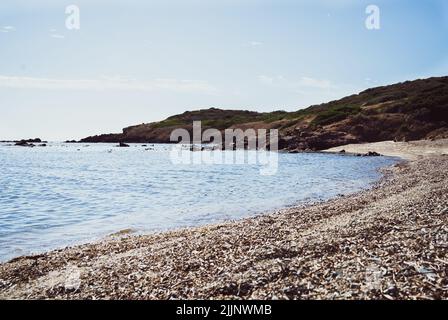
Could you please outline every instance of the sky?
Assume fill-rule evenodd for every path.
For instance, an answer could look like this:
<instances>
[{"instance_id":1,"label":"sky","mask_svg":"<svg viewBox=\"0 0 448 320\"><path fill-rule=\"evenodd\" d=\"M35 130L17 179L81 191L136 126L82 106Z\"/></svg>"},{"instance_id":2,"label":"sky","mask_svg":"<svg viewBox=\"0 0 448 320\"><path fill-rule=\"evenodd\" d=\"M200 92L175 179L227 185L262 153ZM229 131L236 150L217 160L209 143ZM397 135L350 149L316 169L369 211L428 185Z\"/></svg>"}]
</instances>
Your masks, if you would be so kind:
<instances>
[{"instance_id":1,"label":"sky","mask_svg":"<svg viewBox=\"0 0 448 320\"><path fill-rule=\"evenodd\" d=\"M126 126L155 121L186 111L212 107L261 111L285 110L292 111L357 93L367 88L420 78L448 75L448 0L411 1L407 0L212 0L160 0L156 1L120 0L0 0L0 140L39 137L46 140L78 139L95 134L119 132ZM379 9L379 29L367 29L366 22L372 12L365 13L370 4ZM67 29L66 20L74 17L73 12L65 13L70 4L79 8L79 29Z\"/></svg>"}]
</instances>

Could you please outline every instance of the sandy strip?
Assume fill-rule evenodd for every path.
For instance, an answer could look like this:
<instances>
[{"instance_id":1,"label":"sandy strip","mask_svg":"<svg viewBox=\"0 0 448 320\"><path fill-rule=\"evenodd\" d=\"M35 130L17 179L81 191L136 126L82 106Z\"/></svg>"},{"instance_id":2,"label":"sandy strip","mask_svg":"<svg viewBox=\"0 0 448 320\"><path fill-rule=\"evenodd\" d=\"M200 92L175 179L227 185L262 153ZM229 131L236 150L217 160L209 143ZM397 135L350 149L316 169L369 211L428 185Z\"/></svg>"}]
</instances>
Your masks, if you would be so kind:
<instances>
[{"instance_id":1,"label":"sandy strip","mask_svg":"<svg viewBox=\"0 0 448 320\"><path fill-rule=\"evenodd\" d=\"M448 155L448 139L443 139L432 141L426 140L405 142L383 141L383 142L359 144L351 144L333 148L323 151L326 152L339 152L344 149L347 153L364 154L370 151L374 151L383 155L398 157L409 160L414 160L418 158L426 156L443 154Z\"/></svg>"},{"instance_id":2,"label":"sandy strip","mask_svg":"<svg viewBox=\"0 0 448 320\"><path fill-rule=\"evenodd\" d=\"M385 169L385 177L371 190L309 206L282 210L278 212L244 220L145 236L127 236L55 251L32 257L22 257L0 265L0 298L61 299L164 299L177 298L272 299L448 299L448 156L425 153L425 157L414 157L414 152L406 150L410 160ZM373 149L371 145L347 150L375 151L386 154L389 147ZM396 150L393 155L404 154ZM444 153L446 149L440 148L439 153Z\"/></svg>"}]
</instances>

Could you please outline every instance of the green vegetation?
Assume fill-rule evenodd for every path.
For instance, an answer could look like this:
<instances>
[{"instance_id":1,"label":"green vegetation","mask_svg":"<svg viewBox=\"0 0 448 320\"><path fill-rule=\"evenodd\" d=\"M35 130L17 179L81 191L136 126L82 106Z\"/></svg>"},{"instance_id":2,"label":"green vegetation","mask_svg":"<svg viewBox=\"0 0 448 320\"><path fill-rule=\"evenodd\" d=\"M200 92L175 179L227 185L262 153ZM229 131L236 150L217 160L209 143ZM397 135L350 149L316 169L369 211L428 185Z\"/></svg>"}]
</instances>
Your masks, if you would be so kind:
<instances>
[{"instance_id":1,"label":"green vegetation","mask_svg":"<svg viewBox=\"0 0 448 320\"><path fill-rule=\"evenodd\" d=\"M162 128L174 126L181 126L187 124L180 119L172 118L168 118L168 119L152 124L152 127L155 128Z\"/></svg>"},{"instance_id":2,"label":"green vegetation","mask_svg":"<svg viewBox=\"0 0 448 320\"><path fill-rule=\"evenodd\" d=\"M314 119L311 123L311 125L326 125L346 119L348 116L358 114L361 110L361 106L348 106L342 105L340 106L335 106L318 113Z\"/></svg>"}]
</instances>

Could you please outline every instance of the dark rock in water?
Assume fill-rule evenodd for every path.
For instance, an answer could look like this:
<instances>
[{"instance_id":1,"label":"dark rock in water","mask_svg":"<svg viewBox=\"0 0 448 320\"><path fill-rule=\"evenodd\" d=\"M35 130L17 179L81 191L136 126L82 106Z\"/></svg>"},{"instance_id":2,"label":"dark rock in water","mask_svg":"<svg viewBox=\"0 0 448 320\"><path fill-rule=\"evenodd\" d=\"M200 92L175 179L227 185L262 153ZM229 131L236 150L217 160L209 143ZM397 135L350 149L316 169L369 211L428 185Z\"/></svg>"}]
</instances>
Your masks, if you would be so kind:
<instances>
[{"instance_id":1,"label":"dark rock in water","mask_svg":"<svg viewBox=\"0 0 448 320\"><path fill-rule=\"evenodd\" d=\"M16 146L30 147L34 147L35 145L31 143L30 143L26 140L22 140L15 143Z\"/></svg>"},{"instance_id":2,"label":"dark rock in water","mask_svg":"<svg viewBox=\"0 0 448 320\"><path fill-rule=\"evenodd\" d=\"M363 154L358 154L360 153L356 154L356 156L361 157L362 155Z\"/></svg>"},{"instance_id":3,"label":"dark rock in water","mask_svg":"<svg viewBox=\"0 0 448 320\"><path fill-rule=\"evenodd\" d=\"M120 142L118 146L121 147L131 147L129 145L123 142Z\"/></svg>"},{"instance_id":4,"label":"dark rock in water","mask_svg":"<svg viewBox=\"0 0 448 320\"><path fill-rule=\"evenodd\" d=\"M77 141L75 140L66 140L65 143L77 143Z\"/></svg>"},{"instance_id":5,"label":"dark rock in water","mask_svg":"<svg viewBox=\"0 0 448 320\"><path fill-rule=\"evenodd\" d=\"M37 145L40 147L45 147L48 145L45 143Z\"/></svg>"},{"instance_id":6,"label":"dark rock in water","mask_svg":"<svg viewBox=\"0 0 448 320\"><path fill-rule=\"evenodd\" d=\"M23 139L19 141L14 141L16 146L34 147L35 145L32 143L45 143L48 141L43 141L39 138L34 138L36 139Z\"/></svg>"},{"instance_id":7,"label":"dark rock in water","mask_svg":"<svg viewBox=\"0 0 448 320\"><path fill-rule=\"evenodd\" d=\"M365 154L362 156L380 156L382 155L374 151L370 151Z\"/></svg>"},{"instance_id":8,"label":"dark rock in water","mask_svg":"<svg viewBox=\"0 0 448 320\"><path fill-rule=\"evenodd\" d=\"M15 143L16 146L27 146L28 144L29 143L24 140L22 140Z\"/></svg>"},{"instance_id":9,"label":"dark rock in water","mask_svg":"<svg viewBox=\"0 0 448 320\"><path fill-rule=\"evenodd\" d=\"M345 149L343 149L338 152L340 153L346 153Z\"/></svg>"}]
</instances>

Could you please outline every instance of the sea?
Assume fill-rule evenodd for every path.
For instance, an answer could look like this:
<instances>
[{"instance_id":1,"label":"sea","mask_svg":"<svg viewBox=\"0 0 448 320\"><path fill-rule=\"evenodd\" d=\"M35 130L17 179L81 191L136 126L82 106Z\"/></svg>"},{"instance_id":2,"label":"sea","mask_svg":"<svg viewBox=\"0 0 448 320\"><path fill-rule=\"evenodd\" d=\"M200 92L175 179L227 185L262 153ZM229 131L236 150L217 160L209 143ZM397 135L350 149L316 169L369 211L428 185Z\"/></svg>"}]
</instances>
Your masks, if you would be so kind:
<instances>
[{"instance_id":1,"label":"sea","mask_svg":"<svg viewBox=\"0 0 448 320\"><path fill-rule=\"evenodd\" d=\"M323 201L369 188L381 178L380 168L393 164L397 159L386 157L359 157L340 154L306 153L295 154L278 152L270 160L275 161L275 170L267 174L263 172L263 164L250 162L206 161L179 162L173 160L173 145L163 144L132 144L128 147L118 147L114 144L90 144L49 142L47 146L23 147L0 142L0 262L19 256L42 253L46 251L99 240L123 230L131 230L136 233L150 233L235 220L267 213L282 208ZM263 151L221 151L226 156L236 156ZM205 151L183 151L197 155Z\"/></svg>"}]
</instances>

